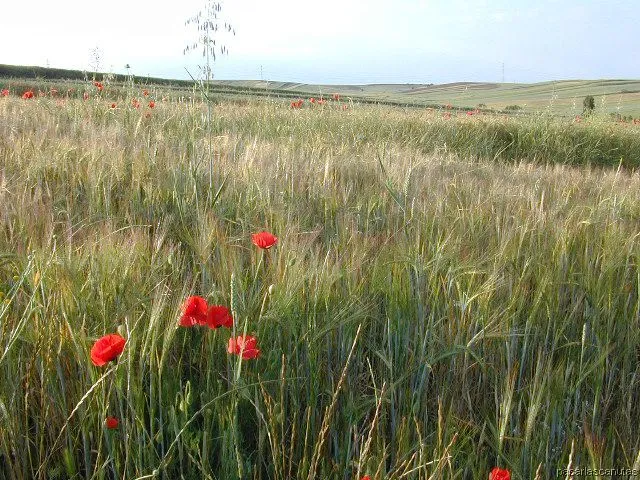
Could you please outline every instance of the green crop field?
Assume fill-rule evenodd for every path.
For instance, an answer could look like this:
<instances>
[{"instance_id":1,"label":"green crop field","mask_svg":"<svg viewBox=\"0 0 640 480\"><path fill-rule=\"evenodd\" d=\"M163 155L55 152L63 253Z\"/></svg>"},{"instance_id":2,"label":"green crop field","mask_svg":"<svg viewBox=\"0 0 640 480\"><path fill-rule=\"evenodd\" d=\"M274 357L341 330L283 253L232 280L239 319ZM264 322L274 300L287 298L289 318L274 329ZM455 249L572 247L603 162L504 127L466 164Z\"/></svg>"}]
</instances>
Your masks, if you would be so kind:
<instances>
[{"instance_id":1,"label":"green crop field","mask_svg":"<svg viewBox=\"0 0 640 480\"><path fill-rule=\"evenodd\" d=\"M518 86L370 87L349 99L348 88L276 85L264 95L259 84L229 84L208 103L196 88L106 82L100 91L92 82L15 78L1 80L0 105L0 478L15 479L377 479L486 479L494 466L509 469L514 479L566 478L558 469L572 467L640 469L640 124L613 121L598 96L606 92L606 108L615 110L620 89L634 90L640 83L578 82ZM229 309L234 321L221 327L183 307L190 295ZM444 107L417 108L421 103L459 106L527 104L522 115L465 112ZM95 360L98 338L118 333L126 343ZM597 95L594 115L574 119L573 97L580 115L585 94ZM291 108L290 100L322 92L328 103ZM253 235L263 230L278 237L268 250L254 244ZM375 97L401 104L410 97L413 107L369 104ZM238 351L233 340L242 334L254 338ZM637 113L631 92L620 103ZM20 98L31 87L35 97ZM558 95L548 111L551 91Z\"/></svg>"},{"instance_id":2,"label":"green crop field","mask_svg":"<svg viewBox=\"0 0 640 480\"><path fill-rule=\"evenodd\" d=\"M591 95L595 97L597 110L602 112L640 117L640 80L565 80L530 84L462 82L438 85L393 84L387 85L315 85L280 82L238 81L216 81L219 86L249 87L257 89L275 89L314 95L337 93L355 98L364 98L384 102L413 103L417 105L446 104L464 108L474 108L481 104L485 108L499 110L511 105L518 105L524 113L549 113L557 115L577 115L582 113L584 96Z\"/></svg>"}]
</instances>

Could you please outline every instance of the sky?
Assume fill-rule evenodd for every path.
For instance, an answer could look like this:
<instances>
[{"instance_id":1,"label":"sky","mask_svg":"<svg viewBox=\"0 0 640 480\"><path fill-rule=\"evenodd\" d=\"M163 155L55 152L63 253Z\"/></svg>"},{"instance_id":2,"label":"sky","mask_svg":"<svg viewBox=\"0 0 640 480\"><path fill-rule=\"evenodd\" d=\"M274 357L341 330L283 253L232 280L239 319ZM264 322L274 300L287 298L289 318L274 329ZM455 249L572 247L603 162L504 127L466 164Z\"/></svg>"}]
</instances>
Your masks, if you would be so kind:
<instances>
[{"instance_id":1,"label":"sky","mask_svg":"<svg viewBox=\"0 0 640 480\"><path fill-rule=\"evenodd\" d=\"M217 54L212 66L215 79L269 80L321 84L420 83L445 83L461 81L530 82L565 79L640 78L639 0L326 0L320 1L291 0L228 0L221 2L220 27L226 22L232 25L236 36L219 30L215 37ZM99 52L100 71L124 73L126 63L136 75L188 79L190 74L197 78L203 61L200 51L182 54L186 45L197 43L199 34L194 24L184 25L187 19L205 9L205 1L110 0L106 1L67 0L32 0L27 4L6 1L0 12L0 64L33 65L89 70L96 62L95 50ZM221 44L229 49L229 55L220 55Z\"/></svg>"}]
</instances>

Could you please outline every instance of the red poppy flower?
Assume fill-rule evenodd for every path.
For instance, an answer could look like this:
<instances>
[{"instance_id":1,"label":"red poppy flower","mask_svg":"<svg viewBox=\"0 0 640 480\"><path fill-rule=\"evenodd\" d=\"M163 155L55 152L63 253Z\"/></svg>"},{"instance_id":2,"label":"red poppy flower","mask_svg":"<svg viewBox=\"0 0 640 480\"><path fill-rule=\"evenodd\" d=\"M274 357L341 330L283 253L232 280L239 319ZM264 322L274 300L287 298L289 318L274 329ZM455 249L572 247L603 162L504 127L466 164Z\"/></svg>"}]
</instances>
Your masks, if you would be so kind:
<instances>
[{"instance_id":1,"label":"red poppy flower","mask_svg":"<svg viewBox=\"0 0 640 480\"><path fill-rule=\"evenodd\" d=\"M371 480L369 475L366 475L362 477L361 480Z\"/></svg>"},{"instance_id":2,"label":"red poppy flower","mask_svg":"<svg viewBox=\"0 0 640 480\"><path fill-rule=\"evenodd\" d=\"M334 93L332 96L333 100L338 101L340 100L340 94Z\"/></svg>"},{"instance_id":3,"label":"red poppy flower","mask_svg":"<svg viewBox=\"0 0 640 480\"><path fill-rule=\"evenodd\" d=\"M257 347L257 339L249 334L245 336L238 336L235 338L230 338L228 344L228 352L232 354L241 355L243 359L252 359L256 358L260 355L260 351Z\"/></svg>"},{"instance_id":4,"label":"red poppy flower","mask_svg":"<svg viewBox=\"0 0 640 480\"><path fill-rule=\"evenodd\" d=\"M0 94L3 97L7 97L9 94L9 90L7 89L3 89Z\"/></svg>"},{"instance_id":5,"label":"red poppy flower","mask_svg":"<svg viewBox=\"0 0 640 480\"><path fill-rule=\"evenodd\" d=\"M113 360L122 353L126 342L124 338L117 334L109 334L98 339L93 346L91 350L91 360L94 365L98 366L102 366Z\"/></svg>"},{"instance_id":6,"label":"red poppy flower","mask_svg":"<svg viewBox=\"0 0 640 480\"><path fill-rule=\"evenodd\" d=\"M207 325L212 329L221 327L222 326L229 328L233 327L233 318L228 308L224 306L218 305L213 305L209 307L207 314Z\"/></svg>"},{"instance_id":7,"label":"red poppy flower","mask_svg":"<svg viewBox=\"0 0 640 480\"><path fill-rule=\"evenodd\" d=\"M110 429L117 429L119 424L119 420L115 417L109 415L106 419L105 423L107 428Z\"/></svg>"},{"instance_id":8,"label":"red poppy flower","mask_svg":"<svg viewBox=\"0 0 640 480\"><path fill-rule=\"evenodd\" d=\"M58 94L58 90L52 88L50 91L50 92L52 96L56 96Z\"/></svg>"},{"instance_id":9,"label":"red poppy flower","mask_svg":"<svg viewBox=\"0 0 640 480\"><path fill-rule=\"evenodd\" d=\"M132 106L137 109L140 107L140 103L136 98L132 99Z\"/></svg>"},{"instance_id":10,"label":"red poppy flower","mask_svg":"<svg viewBox=\"0 0 640 480\"><path fill-rule=\"evenodd\" d=\"M150 101L148 107L149 105L149 108L153 109L155 107L155 103L154 101Z\"/></svg>"},{"instance_id":11,"label":"red poppy flower","mask_svg":"<svg viewBox=\"0 0 640 480\"><path fill-rule=\"evenodd\" d=\"M149 93L147 89L143 89L143 91L142 92L145 97L149 95Z\"/></svg>"},{"instance_id":12,"label":"red poppy flower","mask_svg":"<svg viewBox=\"0 0 640 480\"><path fill-rule=\"evenodd\" d=\"M30 99L34 97L34 95L32 91L26 91L28 92L24 92L24 94L22 96L23 99Z\"/></svg>"},{"instance_id":13,"label":"red poppy flower","mask_svg":"<svg viewBox=\"0 0 640 480\"><path fill-rule=\"evenodd\" d=\"M316 101L317 100L313 97L312 96L309 100L310 103L315 103Z\"/></svg>"},{"instance_id":14,"label":"red poppy flower","mask_svg":"<svg viewBox=\"0 0 640 480\"><path fill-rule=\"evenodd\" d=\"M269 249L278 242L278 238L269 232L263 231L264 232L257 233L252 235L252 242L257 246L262 249Z\"/></svg>"},{"instance_id":15,"label":"red poppy flower","mask_svg":"<svg viewBox=\"0 0 640 480\"><path fill-rule=\"evenodd\" d=\"M494 467L489 476L489 480L510 480L511 478L510 472L506 469L500 469L502 468Z\"/></svg>"},{"instance_id":16,"label":"red poppy flower","mask_svg":"<svg viewBox=\"0 0 640 480\"><path fill-rule=\"evenodd\" d=\"M112 103L111 106L112 109L115 109L117 105L115 104L117 103Z\"/></svg>"},{"instance_id":17,"label":"red poppy flower","mask_svg":"<svg viewBox=\"0 0 640 480\"><path fill-rule=\"evenodd\" d=\"M84 92L83 95L83 100L87 100L89 98L89 94L86 92Z\"/></svg>"},{"instance_id":18,"label":"red poppy flower","mask_svg":"<svg viewBox=\"0 0 640 480\"><path fill-rule=\"evenodd\" d=\"M104 87L103 86L101 82L94 81L94 86L99 90L97 91L102 91Z\"/></svg>"},{"instance_id":19,"label":"red poppy flower","mask_svg":"<svg viewBox=\"0 0 640 480\"><path fill-rule=\"evenodd\" d=\"M195 325L207 325L207 303L205 299L199 296L189 296L182 305L182 314L180 318L179 325L185 327L191 327Z\"/></svg>"}]
</instances>

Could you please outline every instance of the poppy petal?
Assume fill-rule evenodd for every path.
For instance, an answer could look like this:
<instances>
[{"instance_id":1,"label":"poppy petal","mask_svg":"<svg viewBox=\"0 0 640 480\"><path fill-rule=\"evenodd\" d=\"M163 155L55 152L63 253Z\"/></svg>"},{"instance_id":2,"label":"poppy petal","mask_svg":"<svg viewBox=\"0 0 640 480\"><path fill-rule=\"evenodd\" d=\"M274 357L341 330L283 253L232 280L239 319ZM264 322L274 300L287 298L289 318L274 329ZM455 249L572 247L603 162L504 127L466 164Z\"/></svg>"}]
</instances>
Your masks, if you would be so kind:
<instances>
[{"instance_id":1,"label":"poppy petal","mask_svg":"<svg viewBox=\"0 0 640 480\"><path fill-rule=\"evenodd\" d=\"M182 314L179 322L180 326L187 327L191 327L195 325L203 325L207 324L207 312L208 306L206 301L203 297L197 296L189 296L182 305Z\"/></svg>"},{"instance_id":2,"label":"poppy petal","mask_svg":"<svg viewBox=\"0 0 640 480\"><path fill-rule=\"evenodd\" d=\"M119 420L116 418L112 416L108 416L105 421L107 429L117 429L117 428L119 424Z\"/></svg>"},{"instance_id":3,"label":"poppy petal","mask_svg":"<svg viewBox=\"0 0 640 480\"><path fill-rule=\"evenodd\" d=\"M233 326L233 318L228 308L224 306L220 305L213 305L209 307L207 314L207 325L213 329L221 327L225 327L230 328Z\"/></svg>"},{"instance_id":4,"label":"poppy petal","mask_svg":"<svg viewBox=\"0 0 640 480\"><path fill-rule=\"evenodd\" d=\"M114 360L117 356L121 354L127 341L124 338L117 334L109 334L98 339L93 346L90 354L92 363L97 366L103 366L110 361Z\"/></svg>"},{"instance_id":5,"label":"poppy petal","mask_svg":"<svg viewBox=\"0 0 640 480\"><path fill-rule=\"evenodd\" d=\"M269 249L278 242L278 238L269 232L263 231L264 232L257 233L252 235L252 242L258 247L262 249Z\"/></svg>"}]
</instances>

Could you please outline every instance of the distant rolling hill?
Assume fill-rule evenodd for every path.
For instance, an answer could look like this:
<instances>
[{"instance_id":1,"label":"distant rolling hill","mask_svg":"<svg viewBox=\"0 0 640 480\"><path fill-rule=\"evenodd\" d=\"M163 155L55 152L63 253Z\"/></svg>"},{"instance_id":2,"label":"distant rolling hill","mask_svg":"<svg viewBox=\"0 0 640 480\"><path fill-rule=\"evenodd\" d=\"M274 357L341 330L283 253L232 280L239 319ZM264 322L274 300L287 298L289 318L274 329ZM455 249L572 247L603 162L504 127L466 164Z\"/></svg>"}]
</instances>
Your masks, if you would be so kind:
<instances>
[{"instance_id":1,"label":"distant rolling hill","mask_svg":"<svg viewBox=\"0 0 640 480\"><path fill-rule=\"evenodd\" d=\"M549 110L561 114L578 114L582 112L582 103L585 96L591 95L595 96L597 110L624 115L640 116L640 80L608 79L610 80L564 80L527 84L476 82L460 82L444 84L378 84L356 85L317 85L279 81L219 80L214 83L221 85L270 90L285 90L301 94L326 95L338 93L344 96L363 97L373 100L422 104L451 104L455 106L473 107L483 104L487 107L501 110L510 105L517 105L530 112Z\"/></svg>"},{"instance_id":2,"label":"distant rolling hill","mask_svg":"<svg viewBox=\"0 0 640 480\"><path fill-rule=\"evenodd\" d=\"M618 79L602 80L562 80L528 84L477 82L460 82L444 84L391 84L335 85L310 84L284 81L240 80L214 80L213 83L221 94L248 96L271 96L287 98L318 96L327 96L338 92L345 100L350 98L356 101L379 102L411 106L433 106L450 104L456 107L479 107L502 110L506 107L517 105L522 111L531 113L543 111L565 115L574 115L582 112L582 102L585 96L594 95L596 102L596 111L619 114L625 116L640 117L640 80ZM65 80L82 81L86 72L31 66L0 65L0 86L10 78L50 82ZM189 88L194 84L190 81L145 77L133 77L136 83L145 85L158 84L176 89ZM125 75L115 76L115 81L124 81ZM107 74L97 73L99 79Z\"/></svg>"}]
</instances>

